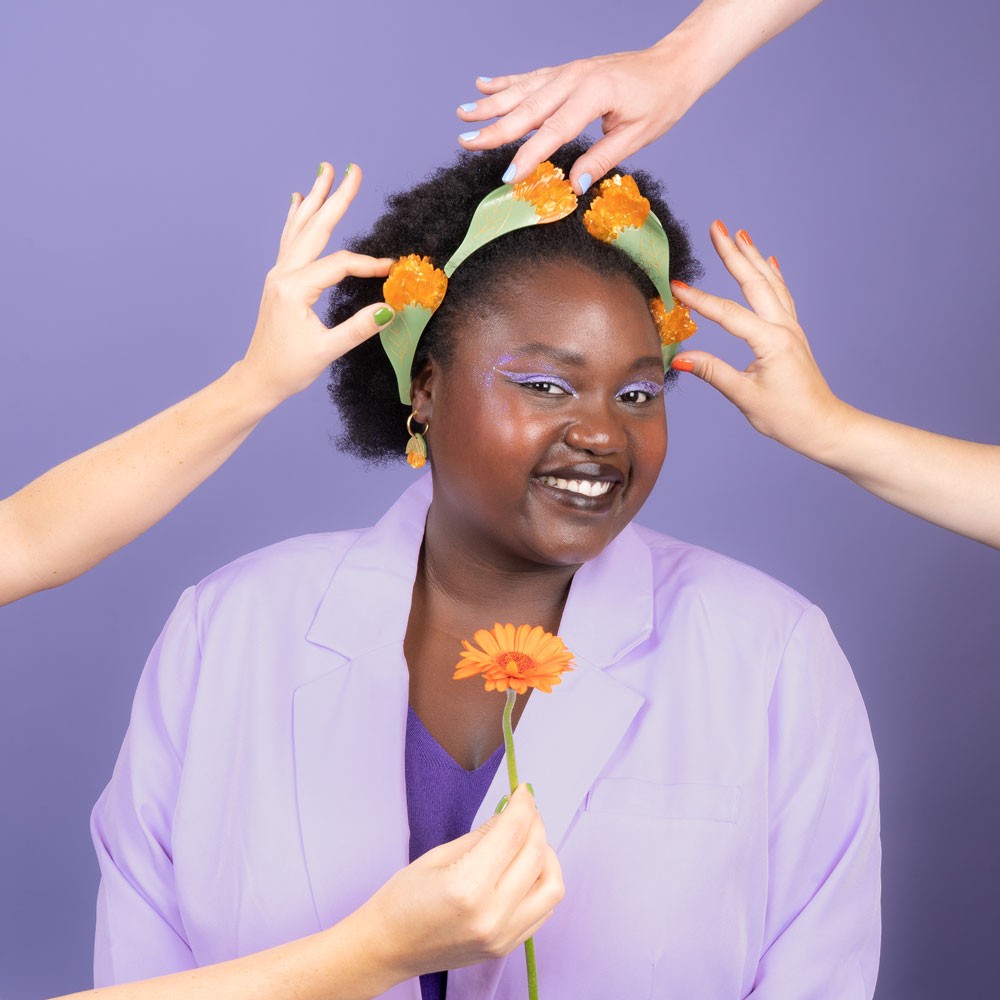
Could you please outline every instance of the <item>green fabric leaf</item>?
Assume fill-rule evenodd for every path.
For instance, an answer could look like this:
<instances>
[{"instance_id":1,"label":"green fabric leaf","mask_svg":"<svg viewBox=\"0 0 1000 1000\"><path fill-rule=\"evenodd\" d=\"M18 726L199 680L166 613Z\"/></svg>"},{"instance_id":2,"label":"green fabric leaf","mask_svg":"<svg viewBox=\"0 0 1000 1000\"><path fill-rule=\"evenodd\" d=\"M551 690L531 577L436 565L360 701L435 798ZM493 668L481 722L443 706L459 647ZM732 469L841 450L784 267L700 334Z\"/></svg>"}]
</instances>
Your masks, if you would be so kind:
<instances>
[{"instance_id":1,"label":"green fabric leaf","mask_svg":"<svg viewBox=\"0 0 1000 1000\"><path fill-rule=\"evenodd\" d=\"M463 261L478 249L500 236L520 228L536 224L540 220L531 204L513 197L513 185L503 185L486 196L476 209L464 240L442 269L449 278Z\"/></svg>"}]
</instances>

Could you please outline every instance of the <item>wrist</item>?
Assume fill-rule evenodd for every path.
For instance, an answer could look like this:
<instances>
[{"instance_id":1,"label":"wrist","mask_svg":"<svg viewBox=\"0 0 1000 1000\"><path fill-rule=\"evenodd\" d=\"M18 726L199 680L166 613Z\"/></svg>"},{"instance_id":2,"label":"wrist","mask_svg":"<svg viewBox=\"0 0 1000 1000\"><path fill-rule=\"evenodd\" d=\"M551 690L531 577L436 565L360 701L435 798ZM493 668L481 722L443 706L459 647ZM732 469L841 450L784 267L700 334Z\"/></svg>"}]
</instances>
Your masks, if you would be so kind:
<instances>
[{"instance_id":1,"label":"wrist","mask_svg":"<svg viewBox=\"0 0 1000 1000\"><path fill-rule=\"evenodd\" d=\"M806 456L837 471L843 472L857 450L856 442L859 434L863 433L863 422L866 414L834 396L832 404L828 409L826 415L815 424L807 447L801 449Z\"/></svg>"},{"instance_id":2,"label":"wrist","mask_svg":"<svg viewBox=\"0 0 1000 1000\"><path fill-rule=\"evenodd\" d=\"M275 388L260 378L246 360L242 359L233 364L218 381L226 386L227 393L233 404L254 426L288 397L277 392Z\"/></svg>"}]
</instances>

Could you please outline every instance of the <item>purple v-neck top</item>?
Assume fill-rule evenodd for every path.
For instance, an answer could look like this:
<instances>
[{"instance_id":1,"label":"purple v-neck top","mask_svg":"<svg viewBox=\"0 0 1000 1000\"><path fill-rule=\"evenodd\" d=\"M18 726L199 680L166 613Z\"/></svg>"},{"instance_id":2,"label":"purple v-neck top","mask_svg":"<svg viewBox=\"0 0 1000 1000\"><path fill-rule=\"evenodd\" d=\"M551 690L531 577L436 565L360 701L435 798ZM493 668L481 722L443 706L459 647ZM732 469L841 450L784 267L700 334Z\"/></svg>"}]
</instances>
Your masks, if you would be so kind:
<instances>
[{"instance_id":1,"label":"purple v-neck top","mask_svg":"<svg viewBox=\"0 0 1000 1000\"><path fill-rule=\"evenodd\" d=\"M411 862L433 848L468 833L503 756L502 744L483 765L472 771L465 770L440 745L427 730L413 708L408 707L405 747L405 776L407 805L410 830L409 857ZM421 975L420 980L422 1000L445 1000L447 971Z\"/></svg>"}]
</instances>

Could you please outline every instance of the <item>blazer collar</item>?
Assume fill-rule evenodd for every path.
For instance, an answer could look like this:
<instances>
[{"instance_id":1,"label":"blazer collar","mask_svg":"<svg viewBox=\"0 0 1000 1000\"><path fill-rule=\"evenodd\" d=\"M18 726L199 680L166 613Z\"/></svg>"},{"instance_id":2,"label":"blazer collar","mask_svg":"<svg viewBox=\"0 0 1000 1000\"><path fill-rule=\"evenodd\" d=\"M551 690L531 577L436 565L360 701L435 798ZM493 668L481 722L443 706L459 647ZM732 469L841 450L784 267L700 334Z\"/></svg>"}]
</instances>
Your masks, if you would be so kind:
<instances>
[{"instance_id":1,"label":"blazer collar","mask_svg":"<svg viewBox=\"0 0 1000 1000\"><path fill-rule=\"evenodd\" d=\"M425 475L408 489L372 529L362 532L341 561L307 634L308 640L352 659L385 645L404 640L426 517L432 494L431 475ZM583 565L574 576L559 632L570 649L600 668L613 664L652 632L653 606L652 562L648 549L631 524L595 559Z\"/></svg>"}]
</instances>

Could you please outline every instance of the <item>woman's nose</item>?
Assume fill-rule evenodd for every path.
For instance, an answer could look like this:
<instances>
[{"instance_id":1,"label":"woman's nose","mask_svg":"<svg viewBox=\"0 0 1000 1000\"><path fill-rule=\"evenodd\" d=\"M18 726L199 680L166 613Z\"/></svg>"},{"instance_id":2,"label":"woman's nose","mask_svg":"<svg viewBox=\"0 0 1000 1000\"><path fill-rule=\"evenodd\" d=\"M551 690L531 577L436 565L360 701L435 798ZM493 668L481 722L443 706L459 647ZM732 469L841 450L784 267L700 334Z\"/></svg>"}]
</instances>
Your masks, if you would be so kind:
<instances>
[{"instance_id":1,"label":"woman's nose","mask_svg":"<svg viewBox=\"0 0 1000 1000\"><path fill-rule=\"evenodd\" d=\"M595 454L612 454L625 449L627 440L623 423L609 408L589 408L584 412L580 412L572 423L566 428L565 441L573 448Z\"/></svg>"}]
</instances>

